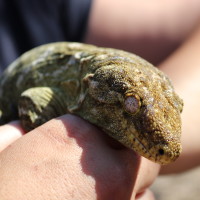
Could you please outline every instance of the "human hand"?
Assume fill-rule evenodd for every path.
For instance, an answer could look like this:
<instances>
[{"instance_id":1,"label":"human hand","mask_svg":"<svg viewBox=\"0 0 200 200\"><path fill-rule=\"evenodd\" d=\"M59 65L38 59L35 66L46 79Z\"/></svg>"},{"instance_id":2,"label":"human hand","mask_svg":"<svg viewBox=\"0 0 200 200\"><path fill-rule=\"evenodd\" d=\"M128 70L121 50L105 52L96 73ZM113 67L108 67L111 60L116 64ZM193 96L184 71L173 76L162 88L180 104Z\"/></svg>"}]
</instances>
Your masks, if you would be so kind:
<instances>
[{"instance_id":1,"label":"human hand","mask_svg":"<svg viewBox=\"0 0 200 200\"><path fill-rule=\"evenodd\" d=\"M0 195L1 199L64 199L143 199L154 200L152 193L147 189L155 178L159 170L159 165L139 156L131 150L114 143L108 136L94 126L79 118L71 115L67 115L54 119L30 132L11 144L0 153ZM1 136L5 133L16 135L23 134L22 130L17 123L0 127Z\"/></svg>"}]
</instances>

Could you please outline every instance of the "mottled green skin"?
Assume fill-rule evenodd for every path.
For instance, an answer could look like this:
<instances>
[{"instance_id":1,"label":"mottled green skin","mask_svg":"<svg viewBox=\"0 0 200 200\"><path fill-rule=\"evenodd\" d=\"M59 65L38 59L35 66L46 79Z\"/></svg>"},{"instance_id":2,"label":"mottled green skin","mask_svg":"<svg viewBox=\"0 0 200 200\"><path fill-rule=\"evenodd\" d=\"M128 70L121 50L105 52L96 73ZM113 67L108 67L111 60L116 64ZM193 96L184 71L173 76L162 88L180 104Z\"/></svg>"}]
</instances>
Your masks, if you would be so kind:
<instances>
[{"instance_id":1,"label":"mottled green skin","mask_svg":"<svg viewBox=\"0 0 200 200\"><path fill-rule=\"evenodd\" d=\"M181 122L180 115L183 103L174 91L170 81L165 75L149 63L137 56L123 51L103 48L77 43L67 43L64 42L45 45L34 49L26 53L9 66L0 79L0 125L14 119L21 118L22 124L27 131L32 129L42 124L52 118L67 113L73 113L100 127L111 136L126 146L133 149L141 155L153 161L163 164L169 163L177 159L181 151L180 137L181 133ZM18 117L17 106L19 106L19 115Z\"/></svg>"}]
</instances>

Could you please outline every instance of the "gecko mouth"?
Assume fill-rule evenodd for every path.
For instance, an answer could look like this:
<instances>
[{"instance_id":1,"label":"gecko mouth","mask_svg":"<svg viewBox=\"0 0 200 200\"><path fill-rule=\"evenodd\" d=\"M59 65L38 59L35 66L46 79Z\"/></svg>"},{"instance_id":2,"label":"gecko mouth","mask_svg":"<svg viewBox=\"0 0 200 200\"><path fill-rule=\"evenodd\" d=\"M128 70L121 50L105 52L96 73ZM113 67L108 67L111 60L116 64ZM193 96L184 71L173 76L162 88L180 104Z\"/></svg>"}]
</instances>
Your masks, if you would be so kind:
<instances>
[{"instance_id":1,"label":"gecko mouth","mask_svg":"<svg viewBox=\"0 0 200 200\"><path fill-rule=\"evenodd\" d=\"M164 144L159 144L155 145L150 148L149 148L145 145L146 141L143 142L138 139L139 138L134 137L133 140L132 146L131 148L140 155L152 161L162 165L167 164L168 164L174 161L179 157L181 150L181 145L176 143L174 144L174 148L168 145Z\"/></svg>"},{"instance_id":2,"label":"gecko mouth","mask_svg":"<svg viewBox=\"0 0 200 200\"><path fill-rule=\"evenodd\" d=\"M146 158L155 162L155 159L153 159L153 156L149 150L138 138L134 137L133 140L132 149L140 155Z\"/></svg>"}]
</instances>

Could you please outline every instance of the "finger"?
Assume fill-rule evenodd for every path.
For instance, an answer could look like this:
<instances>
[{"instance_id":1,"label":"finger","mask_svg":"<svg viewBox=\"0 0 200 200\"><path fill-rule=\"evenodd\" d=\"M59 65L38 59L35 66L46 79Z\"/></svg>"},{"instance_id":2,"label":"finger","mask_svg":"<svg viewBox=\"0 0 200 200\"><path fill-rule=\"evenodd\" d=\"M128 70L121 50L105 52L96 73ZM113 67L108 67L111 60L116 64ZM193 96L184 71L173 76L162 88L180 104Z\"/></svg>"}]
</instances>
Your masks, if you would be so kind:
<instances>
[{"instance_id":1,"label":"finger","mask_svg":"<svg viewBox=\"0 0 200 200\"><path fill-rule=\"evenodd\" d=\"M118 192L116 192L116 200L121 198L125 199L129 199L133 190L135 194L142 193L151 185L157 176L160 168L160 165L139 156L133 151L127 148L122 147L118 142L113 142L111 138L95 127L81 119L77 122L77 117L68 114L68 121L62 121L68 131L69 137L75 138L77 143L83 148L82 164L83 168L87 174L93 177L96 181L96 186L99 188L103 187L100 182L105 178L105 182L110 183L112 182L112 186L107 187L109 191L115 187L117 188ZM104 158L103 162L105 167L97 168L93 166L98 166L97 162L99 158ZM97 154L98 157L92 159L92 163L90 158ZM102 173L103 174L100 178L98 175ZM107 168L107 166L111 166L112 169ZM113 158L116 161L113 164ZM83 132L84 129L88 131ZM96 154L92 155L94 151ZM82 127L82 129L79 128ZM123 187L120 186L123 185Z\"/></svg>"},{"instance_id":2,"label":"finger","mask_svg":"<svg viewBox=\"0 0 200 200\"><path fill-rule=\"evenodd\" d=\"M89 130L88 125L81 120L70 120L70 117L65 116L58 119L52 120L28 133L23 137L22 137L3 151L0 155L0 196L3 199L39 199L37 200L47 199L51 196L52 199L61 199L65 200L74 198L79 199L95 199L95 180L90 176L83 173L82 160L83 149L78 144L75 138L79 138L88 140L94 137L84 137L86 129ZM83 135L79 134L82 130ZM67 124L71 124L68 128ZM76 127L72 126L76 123ZM99 157L93 155L94 158ZM73 131L75 131L73 138Z\"/></svg>"},{"instance_id":3,"label":"finger","mask_svg":"<svg viewBox=\"0 0 200 200\"><path fill-rule=\"evenodd\" d=\"M134 189L134 195L145 191L145 190L156 176L155 167L147 162L145 167L145 162L134 152L126 148L114 148L106 142L104 133L94 126L79 118L71 115L66 115L52 120L30 132L11 145L0 155L0 162L5 164L0 166L0 171L5 172L2 177L0 172L0 187L5 194L11 194L16 196L19 190L25 192L21 195L32 195L34 200L40 196L47 199L50 195L54 197L59 195L59 199L70 199L72 194L76 197L79 195L89 195L88 199L119 199L130 199ZM148 173L154 174L150 176ZM17 180L18 184L14 184Z\"/></svg>"},{"instance_id":4,"label":"finger","mask_svg":"<svg viewBox=\"0 0 200 200\"><path fill-rule=\"evenodd\" d=\"M138 200L155 200L155 198L153 192L150 190L148 189L146 190L142 193L138 195L137 195L135 199Z\"/></svg>"},{"instance_id":5,"label":"finger","mask_svg":"<svg viewBox=\"0 0 200 200\"><path fill-rule=\"evenodd\" d=\"M19 121L14 121L10 123L2 126L0 126L0 152L2 151L8 146L19 138L24 134L24 132L21 127Z\"/></svg>"},{"instance_id":6,"label":"finger","mask_svg":"<svg viewBox=\"0 0 200 200\"><path fill-rule=\"evenodd\" d=\"M135 185L135 189L136 197L138 196L136 195L142 196L139 194L143 194L149 188L156 178L158 174L160 169L160 165L153 162L143 157L142 156L140 167L138 173L137 180Z\"/></svg>"},{"instance_id":7,"label":"finger","mask_svg":"<svg viewBox=\"0 0 200 200\"><path fill-rule=\"evenodd\" d=\"M82 169L84 173L88 176L92 177L95 181L96 185L96 192L99 199L125 199L123 200L130 199L137 176L140 161L140 157L133 151L127 148L121 146L118 142L114 141L103 132L96 127L81 119L71 115L67 116L68 121L65 121L64 118L60 118L63 122L67 130L69 137L74 138L77 143L83 150L81 159Z\"/></svg>"},{"instance_id":8,"label":"finger","mask_svg":"<svg viewBox=\"0 0 200 200\"><path fill-rule=\"evenodd\" d=\"M92 128L87 125L88 131L83 134L80 130L72 131L69 125L73 125L73 127L77 127L77 124L73 124L73 120L74 116L71 116L71 122L66 127L68 131L74 134L70 136L75 138L79 145L83 147L86 157L82 157L85 164L85 168L87 168L87 174L91 175L96 179L96 184L100 189L101 185L99 183L99 174L102 168L91 168L94 164L94 159L92 163L86 158L92 156L92 152L97 151L99 156L105 158L104 163L105 166L112 166L112 171L108 174L105 173L108 169L104 171L104 176L107 180L105 181L109 182L109 178L117 180L113 183L113 186L119 184L116 188L118 188L117 196L116 199L120 198L120 193L123 197L123 199L127 199L133 190L133 194L137 195L139 193L143 193L153 182L157 176L161 166L145 158L139 156L133 151L127 148L121 146L118 142L114 141L104 133L98 129L94 132L90 130ZM117 159L117 162L115 164L115 169L108 160ZM83 121L81 120L78 127L82 126ZM120 173L115 171L116 167L119 170L120 168ZM109 191L112 187L108 187ZM89 142L85 143L86 139ZM90 148L86 146L89 144ZM122 176L124 180L122 182ZM93 150L92 146L95 148ZM125 183L129 183L128 185ZM123 185L123 187L120 186Z\"/></svg>"},{"instance_id":9,"label":"finger","mask_svg":"<svg viewBox=\"0 0 200 200\"><path fill-rule=\"evenodd\" d=\"M85 199L130 199L135 181L138 168L139 158L133 151L123 149L121 150L113 148L104 140L103 132L80 118L70 115L66 115L52 120L30 132L18 140L3 151L0 156L0 162L5 164L0 166L0 187L3 194L14 195L16 199L23 199L28 195L35 199L48 199L49 196L53 197L59 197L59 199L72 199L71 193L77 199L82 199L81 196L84 195ZM20 198L18 198L18 191L22 191ZM18 184L15 184L16 180Z\"/></svg>"}]
</instances>

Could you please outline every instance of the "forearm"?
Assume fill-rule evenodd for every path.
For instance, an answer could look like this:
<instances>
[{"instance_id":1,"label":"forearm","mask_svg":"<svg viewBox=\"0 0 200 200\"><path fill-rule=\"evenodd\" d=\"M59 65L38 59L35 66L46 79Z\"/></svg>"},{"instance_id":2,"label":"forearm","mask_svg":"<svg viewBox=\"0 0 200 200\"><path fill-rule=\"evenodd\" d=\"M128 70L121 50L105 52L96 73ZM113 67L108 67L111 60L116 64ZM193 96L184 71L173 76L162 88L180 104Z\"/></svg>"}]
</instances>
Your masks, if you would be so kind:
<instances>
[{"instance_id":1,"label":"forearm","mask_svg":"<svg viewBox=\"0 0 200 200\"><path fill-rule=\"evenodd\" d=\"M200 26L196 32L184 43L182 47L178 50L168 59L159 66L163 71L169 75L172 80L177 91L184 100L184 107L182 115L182 125L183 123L182 138L183 150L182 154L178 160L174 163L170 165L163 167L162 172L165 173L169 173L180 172L188 169L192 167L200 165L200 135L199 131L200 117L199 118L200 105L199 101L200 97L200 59L199 55L200 49Z\"/></svg>"},{"instance_id":2,"label":"forearm","mask_svg":"<svg viewBox=\"0 0 200 200\"><path fill-rule=\"evenodd\" d=\"M200 1L196 0L178 0L176 1L170 0L158 1L160 0L142 1L134 0L130 1L116 0L94 0L92 8L88 27L88 31L86 35L85 42L92 43L103 46L106 46L123 49L136 53L152 62L157 63L166 56L179 44L183 41L196 25L200 18Z\"/></svg>"}]
</instances>

